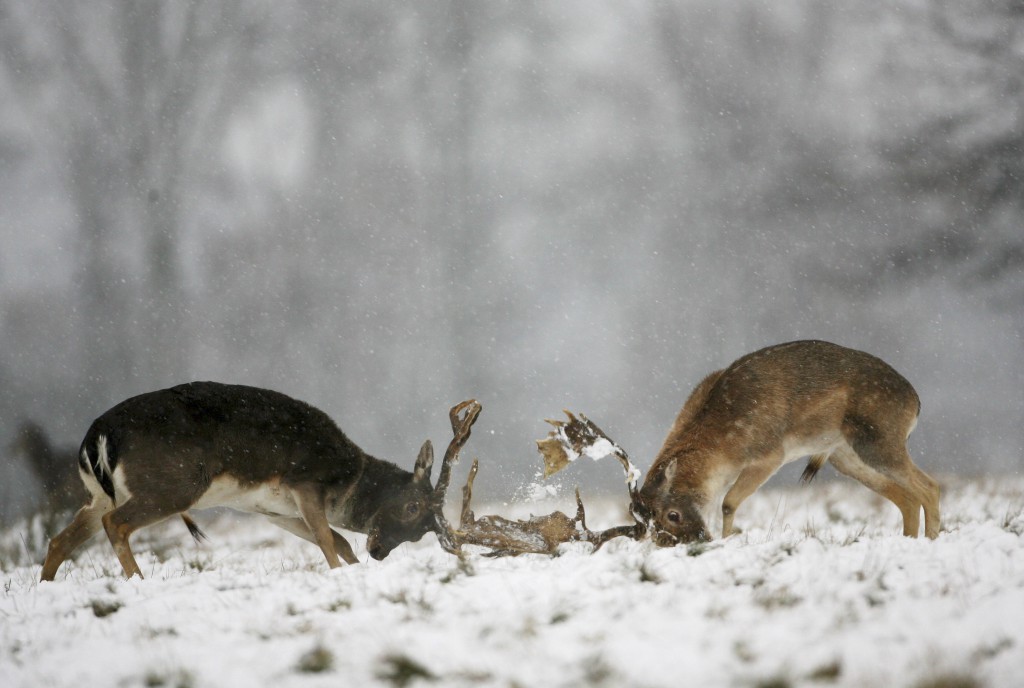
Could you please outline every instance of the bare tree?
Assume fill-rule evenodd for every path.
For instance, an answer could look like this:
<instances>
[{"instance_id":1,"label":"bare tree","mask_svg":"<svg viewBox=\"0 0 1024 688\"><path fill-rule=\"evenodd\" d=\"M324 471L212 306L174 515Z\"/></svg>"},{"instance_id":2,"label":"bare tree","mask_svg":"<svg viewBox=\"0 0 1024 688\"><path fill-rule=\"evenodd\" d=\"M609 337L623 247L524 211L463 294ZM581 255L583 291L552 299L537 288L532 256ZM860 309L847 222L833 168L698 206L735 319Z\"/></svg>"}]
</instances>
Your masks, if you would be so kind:
<instances>
[{"instance_id":1,"label":"bare tree","mask_svg":"<svg viewBox=\"0 0 1024 688\"><path fill-rule=\"evenodd\" d=\"M951 2L901 5L894 13L905 29L903 43L887 52L883 84L904 95L886 104L886 113L896 125L881 131L874 145L891 168L883 183L897 183L902 194L911 196L918 207L932 207L933 211L915 216L918 232L891 247L888 265L902 278L950 265L962 265L970 283L996 283L1024 273L1024 242L1018 220L1024 212L1024 54L1024 8L1019 1L1005 0L997 3ZM1010 308L1024 293L1018 286L996 303Z\"/></svg>"},{"instance_id":2,"label":"bare tree","mask_svg":"<svg viewBox=\"0 0 1024 688\"><path fill-rule=\"evenodd\" d=\"M219 126L256 37L242 2L129 0L77 3L0 1L0 63L32 116L46 129L37 145L57 147L54 153L66 161L65 183L77 226L82 339L88 352L85 367L96 376L128 377L134 370L151 379L180 375L188 360L185 330L188 309L180 275L180 246L184 214L196 186L195 174Z\"/></svg>"}]
</instances>

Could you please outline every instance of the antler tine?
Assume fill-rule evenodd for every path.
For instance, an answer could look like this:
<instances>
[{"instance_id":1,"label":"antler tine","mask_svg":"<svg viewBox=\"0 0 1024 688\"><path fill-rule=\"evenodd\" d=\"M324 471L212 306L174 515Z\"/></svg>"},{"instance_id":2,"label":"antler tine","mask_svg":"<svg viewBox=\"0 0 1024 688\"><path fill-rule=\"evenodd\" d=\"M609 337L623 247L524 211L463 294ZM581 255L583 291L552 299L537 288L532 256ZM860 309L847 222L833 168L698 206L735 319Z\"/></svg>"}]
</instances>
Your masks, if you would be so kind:
<instances>
[{"instance_id":1,"label":"antler tine","mask_svg":"<svg viewBox=\"0 0 1024 688\"><path fill-rule=\"evenodd\" d=\"M444 455L435 488L435 496L439 496L442 500L450 482L452 467L458 460L458 455L462 447L470 437L472 427L482 409L481 405L475 400L467 400L453 407L449 413L453 433L453 437Z\"/></svg>"},{"instance_id":2,"label":"antler tine","mask_svg":"<svg viewBox=\"0 0 1024 688\"><path fill-rule=\"evenodd\" d=\"M463 427L468 434L469 428L474 422L481 409L481 405L474 399L470 399L462 402L451 408L449 412L449 416L453 432L457 437ZM467 411L465 417L459 418L463 411Z\"/></svg>"}]
</instances>

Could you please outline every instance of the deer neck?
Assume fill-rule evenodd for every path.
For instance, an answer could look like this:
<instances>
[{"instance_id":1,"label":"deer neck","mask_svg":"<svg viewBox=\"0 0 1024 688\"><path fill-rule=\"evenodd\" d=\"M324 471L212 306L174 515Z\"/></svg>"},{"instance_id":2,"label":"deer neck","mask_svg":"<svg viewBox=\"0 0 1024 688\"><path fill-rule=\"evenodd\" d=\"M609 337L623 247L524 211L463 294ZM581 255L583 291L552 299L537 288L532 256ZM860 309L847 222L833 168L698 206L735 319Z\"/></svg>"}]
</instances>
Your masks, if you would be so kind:
<instances>
[{"instance_id":1,"label":"deer neck","mask_svg":"<svg viewBox=\"0 0 1024 688\"><path fill-rule=\"evenodd\" d=\"M388 462L366 455L362 472L353 486L347 509L346 527L357 532L367 532L373 517L384 502L399 488L407 484L413 478L411 473Z\"/></svg>"},{"instance_id":2,"label":"deer neck","mask_svg":"<svg viewBox=\"0 0 1024 688\"><path fill-rule=\"evenodd\" d=\"M712 433L701 432L699 428L690 427L689 432L680 433L675 442L666 445L656 462L670 462L674 464L672 479L665 489L674 494L680 496L689 496L702 507L716 500L723 487L730 479L735 477L737 470L728 460L723 442Z\"/></svg>"}]
</instances>

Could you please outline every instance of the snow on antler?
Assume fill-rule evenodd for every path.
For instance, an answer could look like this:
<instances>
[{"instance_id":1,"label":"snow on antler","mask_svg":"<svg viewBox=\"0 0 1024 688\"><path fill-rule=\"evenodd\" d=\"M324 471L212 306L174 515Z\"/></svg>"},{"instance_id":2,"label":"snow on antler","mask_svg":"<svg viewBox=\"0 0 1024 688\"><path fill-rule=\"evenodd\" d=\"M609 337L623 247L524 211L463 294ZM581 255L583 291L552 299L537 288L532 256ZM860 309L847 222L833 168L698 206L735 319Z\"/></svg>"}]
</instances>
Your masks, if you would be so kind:
<instances>
[{"instance_id":1,"label":"snow on antler","mask_svg":"<svg viewBox=\"0 0 1024 688\"><path fill-rule=\"evenodd\" d=\"M563 410L569 420L545 420L554 427L545 439L537 440L538 449L543 456L545 465L545 477L551 476L582 456L597 460L612 454L620 461L626 474L626 480L631 497L635 495L641 472L630 460L627 453L581 412L578 418L568 410Z\"/></svg>"}]
</instances>

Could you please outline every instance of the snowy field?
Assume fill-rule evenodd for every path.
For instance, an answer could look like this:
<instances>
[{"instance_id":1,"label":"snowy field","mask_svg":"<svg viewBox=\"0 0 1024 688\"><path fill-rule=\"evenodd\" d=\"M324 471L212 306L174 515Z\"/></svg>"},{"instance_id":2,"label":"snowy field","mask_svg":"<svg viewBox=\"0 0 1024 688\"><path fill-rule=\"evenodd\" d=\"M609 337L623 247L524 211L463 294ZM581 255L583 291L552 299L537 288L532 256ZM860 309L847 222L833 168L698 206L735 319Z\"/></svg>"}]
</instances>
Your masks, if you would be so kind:
<instances>
[{"instance_id":1,"label":"snowy field","mask_svg":"<svg viewBox=\"0 0 1024 688\"><path fill-rule=\"evenodd\" d=\"M565 546L560 556L487 559L472 554L461 561L442 552L432 535L398 549L382 563L368 559L357 536L356 548L364 563L329 572L318 549L256 518L198 514L212 541L196 546L178 521L136 535L135 552L147 579L124 581L108 542L96 538L48 584L39 584L38 541L25 527L5 533L2 544L3 592L0 602L0 687L60 686L192 688L391 685L496 686L908 686L1024 686L1024 480L947 484L943 497L943 532L937 541L903 539L897 510L859 485L846 480L755 494L736 515L744 533L697 548L658 549L648 542L614 541L593 556L585 543ZM516 516L572 508L569 502L476 509ZM620 523L614 509L589 504L591 527Z\"/></svg>"}]
</instances>

